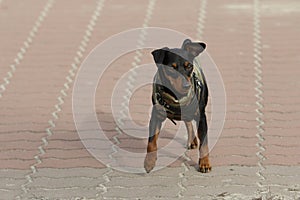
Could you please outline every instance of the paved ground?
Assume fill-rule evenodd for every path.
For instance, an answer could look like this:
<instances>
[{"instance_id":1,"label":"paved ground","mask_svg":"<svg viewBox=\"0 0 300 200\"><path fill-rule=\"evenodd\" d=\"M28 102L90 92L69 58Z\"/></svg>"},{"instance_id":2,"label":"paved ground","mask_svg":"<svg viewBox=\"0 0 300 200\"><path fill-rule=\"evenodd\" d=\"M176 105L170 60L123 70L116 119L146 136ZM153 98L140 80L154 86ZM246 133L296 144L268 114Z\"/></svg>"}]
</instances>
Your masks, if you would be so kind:
<instances>
[{"instance_id":1,"label":"paved ground","mask_svg":"<svg viewBox=\"0 0 300 200\"><path fill-rule=\"evenodd\" d=\"M176 2L169 0L129 0L125 2L114 0L73 0L72 2L63 0L0 0L0 129L0 199L211 199L300 199L300 153L299 134L300 106L299 55L300 45L298 20L300 16L300 3L296 0L288 0L284 2L277 0L251 1L189 0ZM149 174L136 174L121 172L107 167L92 156L84 147L77 133L72 116L72 89L76 74L83 60L95 46L112 35L132 28L153 26L173 29L208 43L208 51L218 66L225 85L227 97L227 112L225 125L220 138L211 152L213 171L208 174L201 174L196 171L195 166L198 151L189 151L167 167ZM98 119L112 141L120 148L100 149L112 156L118 157L117 151L123 149L141 153L145 152L146 140L129 138L117 131L110 109L110 94L118 80L125 73L136 65L151 62L149 51L141 51L127 54L113 63L99 83L96 93L96 110ZM132 115L137 123L147 125L150 103L150 87L144 87L132 96ZM160 144L168 143L172 138L169 132L175 131L177 127L168 122Z\"/></svg>"}]
</instances>

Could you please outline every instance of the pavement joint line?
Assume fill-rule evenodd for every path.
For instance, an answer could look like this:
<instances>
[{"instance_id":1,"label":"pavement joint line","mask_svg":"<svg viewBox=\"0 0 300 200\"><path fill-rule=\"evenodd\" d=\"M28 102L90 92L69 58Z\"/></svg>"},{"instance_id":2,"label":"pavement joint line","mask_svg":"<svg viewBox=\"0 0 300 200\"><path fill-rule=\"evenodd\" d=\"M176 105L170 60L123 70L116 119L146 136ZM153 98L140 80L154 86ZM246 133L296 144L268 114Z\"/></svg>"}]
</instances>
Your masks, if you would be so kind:
<instances>
[{"instance_id":1,"label":"pavement joint line","mask_svg":"<svg viewBox=\"0 0 300 200\"><path fill-rule=\"evenodd\" d=\"M106 184L110 182L112 180L109 178L109 174L113 173L113 170L109 167L108 169L102 176L105 182L106 183L102 183L98 184L98 186L102 191L100 195L97 191L96 196L96 198L100 198L99 197L103 198L104 195L106 195L104 194L108 192L108 187L106 187Z\"/></svg>"},{"instance_id":2,"label":"pavement joint line","mask_svg":"<svg viewBox=\"0 0 300 200\"><path fill-rule=\"evenodd\" d=\"M256 103L257 109L256 107L257 118L256 116L257 125L256 127L257 131L256 135L258 142L257 140L256 146L258 147L258 151L256 153L258 160L257 164L259 168L256 174L260 180L257 181L257 185L259 189L258 193L262 196L262 199L266 199L269 193L269 188L265 184L266 178L263 173L267 169L264 165L264 161L268 158L263 154L266 150L266 149L263 143L265 139L263 135L265 131L264 126L265 123L263 119L264 115L263 110L264 107L263 102L264 101L263 96L264 91L263 90L263 84L262 77L263 73L262 68L262 51L261 28L261 17L260 8L261 4L260 0L253 0L253 27L254 25L253 42L254 53L253 55L254 61L255 89L256 93L255 95L256 99Z\"/></svg>"},{"instance_id":3,"label":"pavement joint line","mask_svg":"<svg viewBox=\"0 0 300 200\"><path fill-rule=\"evenodd\" d=\"M66 77L67 82L63 83L63 89L60 90L61 96L57 97L58 103L54 105L55 111L51 113L52 117L47 123L51 126L45 129L47 135L41 139L42 145L37 148L39 153L33 157L36 161L36 163L30 166L31 172L25 175L27 182L21 185L22 193L16 196L16 199L22 199L22 196L29 192L27 186L33 182L32 175L37 173L37 166L43 162L40 156L45 155L45 147L47 147L49 143L48 138L53 135L52 129L56 126L55 122L60 117L56 114L62 111L61 107L64 103L64 97L67 97L70 86L68 85L72 84L74 76L79 68L79 65L82 60L82 57L80 57L76 54L74 58L74 63L71 64L71 69ZM97 0L96 7L94 11L88 24L89 26L94 28L102 10L103 9L105 0ZM85 52L85 48L81 44L84 39L86 45L89 43L92 32L85 32L83 38L78 48L83 55ZM47 11L51 7L54 0L50 0L51 4L46 7ZM44 11L43 18L46 14Z\"/></svg>"},{"instance_id":4,"label":"pavement joint line","mask_svg":"<svg viewBox=\"0 0 300 200\"><path fill-rule=\"evenodd\" d=\"M132 69L129 76L129 80L126 83L128 87L126 90L126 95L123 96L124 101L121 105L124 107L120 111L121 118L120 116L116 121L120 124L124 124L123 120L126 116L125 114L126 110L128 111L129 107L129 103L130 97L132 94L132 89L133 89L137 74L134 70L138 67L138 63L140 63L143 55L140 49L143 45L146 38L147 34L146 30L142 29L137 42L138 43L137 48L135 52L134 60L132 63ZM146 13L142 26L144 28L148 27L149 21L151 20L156 2L156 0L149 0L146 11ZM115 129L118 133L117 135L112 138L117 142L115 143L119 145L122 142L117 138L123 134L123 133L121 129L117 126ZM119 147L115 145L112 145L112 149L113 151L114 152L109 155L111 159L115 161L113 154L117 154Z\"/></svg>"},{"instance_id":5,"label":"pavement joint line","mask_svg":"<svg viewBox=\"0 0 300 200\"><path fill-rule=\"evenodd\" d=\"M120 110L120 117L116 120L120 125L124 125L123 119L126 117L125 112L129 110L129 103L130 97L132 94L132 89L133 89L137 74L134 70L138 67L138 63L140 63L143 54L141 52L140 47L143 46L147 35L146 30L142 29L137 42L138 43L137 48L135 52L134 60L132 63L132 68L130 76L129 74L129 79L126 83L128 87L126 90L126 95L123 96L124 102L120 105L124 108ZM118 145L122 144L121 143L121 141L117 138L122 135L123 135L123 133L121 129L117 126L115 129L117 131L117 135L114 136L113 139L115 141L116 145L112 145L112 152L109 156L110 160L111 158L111 163L117 162L116 161L115 157L114 159L114 154L117 154L119 149ZM149 22L151 19L156 2L156 0L149 0L146 11L146 13L142 26L144 28L148 27ZM113 172L109 164L108 163L107 168L108 166L108 171L103 176L106 181L105 183L101 184L99 184L100 188L102 188L103 192L101 193L102 197L108 192L107 188L105 185L111 181L109 177L109 174ZM96 193L96 198L98 198L100 193Z\"/></svg>"},{"instance_id":6,"label":"pavement joint line","mask_svg":"<svg viewBox=\"0 0 300 200\"><path fill-rule=\"evenodd\" d=\"M181 165L184 170L182 170L184 171L179 173L179 177L180 181L176 184L179 186L180 190L177 195L178 198L184 198L184 196L185 195L181 194L187 190L187 187L182 183L187 182L187 176L186 178L185 173L189 171L189 167L183 162Z\"/></svg>"},{"instance_id":7,"label":"pavement joint line","mask_svg":"<svg viewBox=\"0 0 300 200\"><path fill-rule=\"evenodd\" d=\"M53 6L55 2L55 0L48 0L40 14L37 19L34 23L34 25L30 31L27 37L23 43L23 46L21 46L14 59L13 58L14 62L9 66L10 70L7 73L7 75L3 77L3 81L0 85L0 99L3 97L4 93L7 89L7 87L10 83L13 76L17 69L17 67L21 62L24 58L28 49L29 49L33 42L42 24L42 23L48 15L48 14L50 10ZM2 1L3 0L0 0L0 5Z\"/></svg>"},{"instance_id":8,"label":"pavement joint line","mask_svg":"<svg viewBox=\"0 0 300 200\"><path fill-rule=\"evenodd\" d=\"M202 40L203 38L204 31L205 25L206 16L207 12L206 9L207 11L207 0L202 0L200 4L199 14L198 16L197 31L197 35L196 39L198 40Z\"/></svg>"}]
</instances>

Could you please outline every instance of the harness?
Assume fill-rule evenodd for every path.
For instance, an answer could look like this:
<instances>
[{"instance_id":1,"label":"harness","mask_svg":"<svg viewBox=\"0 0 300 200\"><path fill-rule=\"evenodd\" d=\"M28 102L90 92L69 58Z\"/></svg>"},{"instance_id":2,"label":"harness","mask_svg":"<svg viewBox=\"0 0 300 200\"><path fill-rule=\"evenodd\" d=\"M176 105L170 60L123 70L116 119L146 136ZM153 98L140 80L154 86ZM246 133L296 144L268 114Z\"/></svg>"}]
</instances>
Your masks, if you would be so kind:
<instances>
[{"instance_id":1,"label":"harness","mask_svg":"<svg viewBox=\"0 0 300 200\"><path fill-rule=\"evenodd\" d=\"M201 93L204 83L204 78L202 74L201 69L196 65L192 74L192 87L186 96L182 97L181 99L177 99L168 88L163 85L160 79L159 73L156 75L153 86L153 104L159 104L164 107L168 118L176 125L174 120L185 120L189 121L193 120L195 115L199 113L199 101L201 97ZM198 108L197 110L194 109Z\"/></svg>"}]
</instances>

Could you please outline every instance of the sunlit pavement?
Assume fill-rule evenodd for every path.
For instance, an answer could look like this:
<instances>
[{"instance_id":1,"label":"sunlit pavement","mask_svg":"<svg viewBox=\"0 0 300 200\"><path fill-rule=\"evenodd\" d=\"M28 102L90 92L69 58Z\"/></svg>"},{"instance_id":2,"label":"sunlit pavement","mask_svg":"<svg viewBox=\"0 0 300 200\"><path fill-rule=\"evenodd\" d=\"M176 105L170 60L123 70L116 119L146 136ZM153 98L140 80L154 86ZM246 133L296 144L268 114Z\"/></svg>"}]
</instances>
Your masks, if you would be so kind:
<instances>
[{"instance_id":1,"label":"sunlit pavement","mask_svg":"<svg viewBox=\"0 0 300 200\"><path fill-rule=\"evenodd\" d=\"M97 1L73 0L72 2L63 0L0 0L0 130L0 199L212 199L300 199L300 146L299 142L300 98L300 55L300 27L298 21L300 14L300 2L293 0L283 2L278 0L254 1L187 0L183 1L160 0ZM86 149L80 139L75 126L72 109L72 95L73 85L81 63L95 46L111 36L120 32L139 27L159 27L173 29L207 43L207 50L221 73L226 91L227 103L226 119L223 130L216 144L210 153L213 169L211 173L201 174L196 170L197 150L188 151L174 162L162 169L148 174L122 172L109 167L94 158ZM110 112L111 94L118 79L136 65L152 62L149 49L140 53L134 52L127 54L112 64L100 81L95 96L95 111L102 127L114 144L122 149L145 153L146 139L137 144L117 131L115 120ZM146 126L149 120L148 113L151 107L151 88L147 86L135 93L132 98L131 113L136 122ZM169 120L166 125L166 134L177 129ZM113 148L106 151L113 156L119 148ZM161 144L165 144L170 137L162 135ZM136 162L133 160L123 158L129 162ZM148 38L146 33L142 38Z\"/></svg>"}]
</instances>

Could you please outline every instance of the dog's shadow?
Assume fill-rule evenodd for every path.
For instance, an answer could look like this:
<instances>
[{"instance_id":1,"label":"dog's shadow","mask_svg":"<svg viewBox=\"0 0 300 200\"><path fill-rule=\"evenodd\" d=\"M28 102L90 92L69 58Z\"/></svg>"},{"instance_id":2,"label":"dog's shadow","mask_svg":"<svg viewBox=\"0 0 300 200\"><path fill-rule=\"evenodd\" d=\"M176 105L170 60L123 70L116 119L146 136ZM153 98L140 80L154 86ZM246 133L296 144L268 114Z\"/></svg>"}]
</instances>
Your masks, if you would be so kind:
<instances>
[{"instance_id":1,"label":"dog's shadow","mask_svg":"<svg viewBox=\"0 0 300 200\"><path fill-rule=\"evenodd\" d=\"M115 145L119 148L125 151L135 153L142 153L146 155L147 146L148 140L147 138L138 138L134 137L122 130L120 130L112 113L97 108L96 113L98 122L106 137L111 143L112 146ZM163 145L161 148L167 145L172 141L178 143L182 145L186 148L186 140L181 137L175 137L175 134L165 128L161 130L159 139ZM185 158L189 151L199 151L195 149L193 150L188 150L185 154L174 159L174 162L169 165L174 166L180 165L184 163L189 166L193 166L197 171L197 163L191 158ZM164 151L164 154L168 155L171 157L177 156L172 152ZM149 134L148 133L141 133L143 134Z\"/></svg>"}]
</instances>

